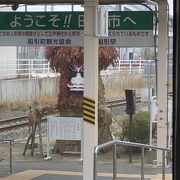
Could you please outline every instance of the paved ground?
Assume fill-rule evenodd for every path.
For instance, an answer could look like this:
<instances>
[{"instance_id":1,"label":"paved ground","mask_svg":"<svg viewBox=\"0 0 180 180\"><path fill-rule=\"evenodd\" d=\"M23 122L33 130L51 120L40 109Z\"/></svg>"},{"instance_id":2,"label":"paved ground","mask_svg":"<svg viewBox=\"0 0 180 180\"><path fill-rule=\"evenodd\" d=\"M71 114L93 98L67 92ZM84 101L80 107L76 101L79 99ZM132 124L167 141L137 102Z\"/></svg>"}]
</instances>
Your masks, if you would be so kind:
<instances>
[{"instance_id":1,"label":"paved ground","mask_svg":"<svg viewBox=\"0 0 180 180\"><path fill-rule=\"evenodd\" d=\"M0 179L3 180L83 180L82 173L82 167L83 163L79 161L79 156L67 156L57 161L50 160L48 161L42 160L38 161L32 160L28 161L19 161L13 162L13 173L9 175L9 161L0 161ZM118 159L118 165L117 169L118 171L117 180L135 180L140 179L140 164L135 162L132 164L125 162L121 163ZM100 160L98 167L99 176L98 180L108 180L112 179L112 163L109 161ZM161 180L161 168L146 164L145 167L145 180ZM171 180L171 167L165 169L167 174L168 174L166 180Z\"/></svg>"},{"instance_id":2,"label":"paved ground","mask_svg":"<svg viewBox=\"0 0 180 180\"><path fill-rule=\"evenodd\" d=\"M64 155L54 154L53 155L51 160L46 160L42 159L39 155L39 149L37 148L35 152L35 156L33 157L29 156L29 151L26 156L21 156L24 148L24 141L20 142L16 142L13 146L12 153L13 156L12 161L13 162L12 167L12 174L9 173L9 145L0 145L0 179L3 180L82 180L83 178L82 176L83 162L79 160L81 155L75 154L77 155L68 154ZM140 174L141 170L140 165L140 157L136 155L133 155L133 163L131 164L128 163L128 157L124 155L120 155L120 159L118 159L117 174L117 180L135 180L140 179ZM102 155L97 159L99 159L98 164L98 170L99 176L98 180L108 180L112 179L112 152ZM153 166L153 164L149 164L145 163L145 180L161 180L161 173L162 171L160 167ZM166 168L166 173L169 174L166 180L171 180L171 174L172 170L171 167ZM44 149L46 149L46 144L44 144Z\"/></svg>"}]
</instances>

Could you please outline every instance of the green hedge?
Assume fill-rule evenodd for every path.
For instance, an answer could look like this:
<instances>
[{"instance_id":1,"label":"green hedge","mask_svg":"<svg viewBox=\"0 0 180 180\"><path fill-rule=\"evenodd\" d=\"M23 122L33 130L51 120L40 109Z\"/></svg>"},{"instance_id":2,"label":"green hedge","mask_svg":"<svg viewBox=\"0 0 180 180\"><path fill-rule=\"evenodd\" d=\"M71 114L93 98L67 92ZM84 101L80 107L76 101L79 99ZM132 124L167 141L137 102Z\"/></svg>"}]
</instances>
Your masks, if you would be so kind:
<instances>
[{"instance_id":1,"label":"green hedge","mask_svg":"<svg viewBox=\"0 0 180 180\"><path fill-rule=\"evenodd\" d=\"M138 143L149 144L150 125L150 116L149 112L144 111L140 111L132 116L132 140L130 141ZM120 130L114 134L116 138L121 139L119 140L129 141L129 125L130 119L129 121L129 116L125 116L125 117L118 119L117 122L120 127ZM154 137L156 130L156 123L153 123L153 137Z\"/></svg>"}]
</instances>

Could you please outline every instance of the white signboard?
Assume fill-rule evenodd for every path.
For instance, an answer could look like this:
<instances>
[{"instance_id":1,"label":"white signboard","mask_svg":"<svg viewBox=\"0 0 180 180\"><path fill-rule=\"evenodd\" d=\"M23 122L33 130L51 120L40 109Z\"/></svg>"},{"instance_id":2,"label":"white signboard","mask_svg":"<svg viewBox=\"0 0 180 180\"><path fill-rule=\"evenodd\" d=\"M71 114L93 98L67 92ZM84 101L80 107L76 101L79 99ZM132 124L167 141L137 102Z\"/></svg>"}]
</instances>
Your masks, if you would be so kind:
<instances>
[{"instance_id":1,"label":"white signboard","mask_svg":"<svg viewBox=\"0 0 180 180\"><path fill-rule=\"evenodd\" d=\"M150 121L153 122L157 122L157 105L158 107L157 97L155 96L153 96L151 100L150 113Z\"/></svg>"},{"instance_id":2,"label":"white signboard","mask_svg":"<svg viewBox=\"0 0 180 180\"><path fill-rule=\"evenodd\" d=\"M13 46L19 45L20 46L84 46L84 31L82 30L75 31L71 30L67 31L41 31L43 30L35 31L2 31L0 29L0 45ZM116 46L127 47L133 47L152 46L153 42L153 32L150 30L133 30L135 31L129 30L117 30L119 31L113 30L109 30L109 37L99 38L99 46L111 46L118 47ZM22 35L17 35L20 34Z\"/></svg>"},{"instance_id":3,"label":"white signboard","mask_svg":"<svg viewBox=\"0 0 180 180\"><path fill-rule=\"evenodd\" d=\"M82 118L70 117L57 117L49 116L48 119L48 139L51 140L81 140Z\"/></svg>"},{"instance_id":4,"label":"white signboard","mask_svg":"<svg viewBox=\"0 0 180 180\"><path fill-rule=\"evenodd\" d=\"M149 102L149 97L151 100L152 96L152 88L142 88L141 91L141 102Z\"/></svg>"}]
</instances>

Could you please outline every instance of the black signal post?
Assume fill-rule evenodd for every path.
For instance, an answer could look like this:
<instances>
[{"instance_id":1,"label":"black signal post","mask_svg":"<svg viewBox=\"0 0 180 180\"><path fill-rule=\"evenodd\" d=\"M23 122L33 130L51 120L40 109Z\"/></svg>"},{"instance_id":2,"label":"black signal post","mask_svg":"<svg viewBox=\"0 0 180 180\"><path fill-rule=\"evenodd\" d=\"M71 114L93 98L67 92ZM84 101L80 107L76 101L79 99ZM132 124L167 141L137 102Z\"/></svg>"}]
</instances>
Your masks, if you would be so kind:
<instances>
[{"instance_id":1,"label":"black signal post","mask_svg":"<svg viewBox=\"0 0 180 180\"><path fill-rule=\"evenodd\" d=\"M129 114L129 141L132 142L132 121L133 117L132 119L134 112L135 114L136 106L136 101L135 90L130 89L126 89L128 90L125 90L126 100L126 114ZM129 150L129 163L132 163L132 148L130 145Z\"/></svg>"}]
</instances>

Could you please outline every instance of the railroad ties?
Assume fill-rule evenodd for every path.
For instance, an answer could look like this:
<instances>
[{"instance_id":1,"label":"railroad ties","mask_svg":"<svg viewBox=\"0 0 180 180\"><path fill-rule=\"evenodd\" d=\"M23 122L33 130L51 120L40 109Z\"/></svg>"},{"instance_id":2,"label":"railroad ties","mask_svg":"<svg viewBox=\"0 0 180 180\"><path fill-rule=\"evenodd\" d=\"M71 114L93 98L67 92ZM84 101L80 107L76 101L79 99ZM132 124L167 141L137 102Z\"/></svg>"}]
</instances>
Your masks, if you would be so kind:
<instances>
[{"instance_id":1,"label":"railroad ties","mask_svg":"<svg viewBox=\"0 0 180 180\"><path fill-rule=\"evenodd\" d=\"M123 98L121 99L107 100L106 102L108 107L110 108L120 106L125 106L126 104L126 99ZM141 101L141 97L136 97L136 103L140 103Z\"/></svg>"},{"instance_id":2,"label":"railroad ties","mask_svg":"<svg viewBox=\"0 0 180 180\"><path fill-rule=\"evenodd\" d=\"M17 129L16 128L28 126L29 122L28 117L28 115L24 115L26 116L17 117L8 119L0 120L0 132L9 131L13 129ZM47 121L47 115L47 114L42 118L42 122ZM48 114L48 115L52 115L53 114ZM57 113L56 114L57 116Z\"/></svg>"},{"instance_id":3,"label":"railroad ties","mask_svg":"<svg viewBox=\"0 0 180 180\"><path fill-rule=\"evenodd\" d=\"M15 128L27 126L28 124L28 116L26 115L24 116L22 116L8 119L0 120L0 132L7 131L8 131Z\"/></svg>"}]
</instances>

